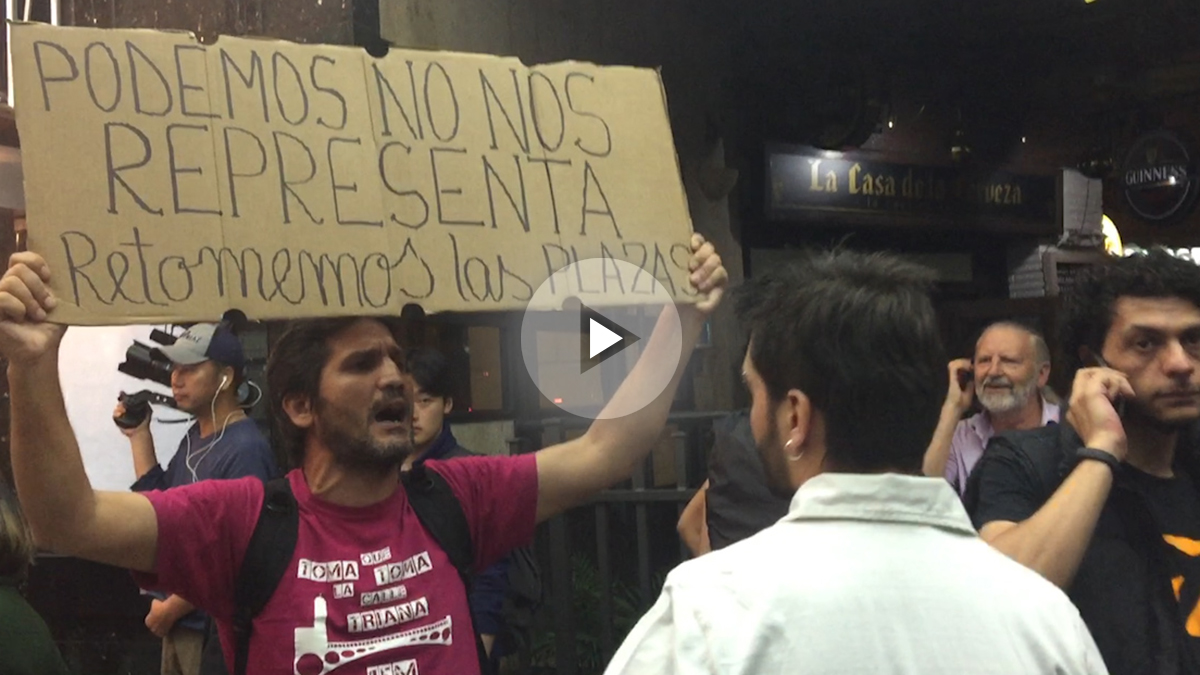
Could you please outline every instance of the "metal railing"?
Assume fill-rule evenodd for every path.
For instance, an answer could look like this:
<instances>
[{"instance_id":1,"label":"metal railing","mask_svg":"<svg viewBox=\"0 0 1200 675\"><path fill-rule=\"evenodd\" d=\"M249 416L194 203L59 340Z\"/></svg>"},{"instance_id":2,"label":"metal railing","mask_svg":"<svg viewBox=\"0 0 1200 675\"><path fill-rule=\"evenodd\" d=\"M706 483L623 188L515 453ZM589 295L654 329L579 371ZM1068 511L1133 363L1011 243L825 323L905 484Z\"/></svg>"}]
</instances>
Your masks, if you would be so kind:
<instances>
[{"instance_id":1,"label":"metal railing","mask_svg":"<svg viewBox=\"0 0 1200 675\"><path fill-rule=\"evenodd\" d=\"M537 655L521 655L519 672L562 675L586 675L589 663L602 669L625 636L617 627L617 586L632 588L638 603L622 602L626 616L633 605L635 617L623 616L625 624L639 616L652 604L659 590L655 584L654 549L659 551L659 569L668 569L691 556L674 529L676 520L703 480L707 451L711 446L713 424L730 412L673 413L668 419L671 481L655 480L652 455L637 466L630 480L595 496L589 503L554 518L538 528L536 549L542 570L545 595L539 623L542 641L552 646L552 658L537 659ZM530 452L569 440L573 431L585 430L590 420L575 418L552 418L528 422L517 421L514 439L510 441L510 454ZM614 509L632 510L634 562L633 584L624 584L614 556L613 535L623 534L614 527ZM594 616L580 616L579 590L573 578L579 560L593 561L599 597ZM579 629L581 619L599 628L597 634L584 635ZM652 519L652 512L671 506L669 518ZM594 545L588 545L585 540L586 530L594 530ZM589 648L592 658L582 658L580 649Z\"/></svg>"}]
</instances>

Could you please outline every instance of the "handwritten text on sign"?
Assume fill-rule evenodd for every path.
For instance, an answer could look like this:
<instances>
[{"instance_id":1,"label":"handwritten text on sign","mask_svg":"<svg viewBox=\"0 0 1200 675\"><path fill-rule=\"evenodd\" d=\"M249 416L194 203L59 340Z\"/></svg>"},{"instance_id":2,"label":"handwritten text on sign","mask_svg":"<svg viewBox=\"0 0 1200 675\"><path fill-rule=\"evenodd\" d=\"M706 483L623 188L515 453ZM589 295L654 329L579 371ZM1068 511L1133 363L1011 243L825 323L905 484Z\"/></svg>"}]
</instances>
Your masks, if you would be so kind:
<instances>
[{"instance_id":1,"label":"handwritten text on sign","mask_svg":"<svg viewBox=\"0 0 1200 675\"><path fill-rule=\"evenodd\" d=\"M55 291L68 305L55 315L73 323L121 323L214 318L232 307L258 318L393 313L412 301L430 311L520 308L552 273L579 259L605 257L633 262L648 273L640 280L618 280L631 303L659 282L681 299L692 293L686 282L690 226L660 80L656 71L566 63L528 68L516 60L491 56L395 50L379 60L358 49L223 37L208 46L183 33L54 27L23 23L12 28L31 248L45 255L54 269Z\"/></svg>"}]
</instances>

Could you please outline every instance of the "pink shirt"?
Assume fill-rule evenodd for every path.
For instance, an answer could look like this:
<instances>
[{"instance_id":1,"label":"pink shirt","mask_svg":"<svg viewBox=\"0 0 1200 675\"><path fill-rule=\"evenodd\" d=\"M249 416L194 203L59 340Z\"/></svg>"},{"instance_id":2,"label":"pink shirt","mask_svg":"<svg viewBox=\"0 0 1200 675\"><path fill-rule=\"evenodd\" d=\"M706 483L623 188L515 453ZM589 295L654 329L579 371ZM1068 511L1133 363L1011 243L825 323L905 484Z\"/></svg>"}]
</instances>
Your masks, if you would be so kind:
<instances>
[{"instance_id":1,"label":"pink shirt","mask_svg":"<svg viewBox=\"0 0 1200 675\"><path fill-rule=\"evenodd\" d=\"M254 621L247 675L291 673L298 675L454 675L480 672L465 590L447 556L421 526L402 489L380 503L358 508L336 506L312 496L300 469L287 474L300 509L298 540L292 563L269 603ZM139 583L184 597L216 618L232 673L232 620L235 582L264 497L261 481L250 478L227 481L206 481L162 492L146 493L156 511L159 533L157 575L136 575ZM426 463L446 479L459 500L470 526L476 568L482 570L500 559L511 549L531 542L536 520L537 475L534 455L511 457L476 457Z\"/></svg>"},{"instance_id":2,"label":"pink shirt","mask_svg":"<svg viewBox=\"0 0 1200 675\"><path fill-rule=\"evenodd\" d=\"M973 468L982 456L987 444L995 432L986 412L981 412L957 423L952 440L950 452L945 471L945 477L961 497L965 492L967 480ZM1042 398L1042 417L1041 426L1059 422L1060 406L1048 402Z\"/></svg>"}]
</instances>

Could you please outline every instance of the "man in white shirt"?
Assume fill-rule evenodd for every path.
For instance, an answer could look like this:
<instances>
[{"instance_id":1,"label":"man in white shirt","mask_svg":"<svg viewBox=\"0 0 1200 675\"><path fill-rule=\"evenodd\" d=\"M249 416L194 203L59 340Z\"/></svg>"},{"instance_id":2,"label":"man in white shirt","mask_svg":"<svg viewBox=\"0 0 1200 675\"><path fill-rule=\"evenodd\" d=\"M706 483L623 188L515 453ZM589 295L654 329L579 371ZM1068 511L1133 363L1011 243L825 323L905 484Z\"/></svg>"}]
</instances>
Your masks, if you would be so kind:
<instances>
[{"instance_id":1,"label":"man in white shirt","mask_svg":"<svg viewBox=\"0 0 1200 675\"><path fill-rule=\"evenodd\" d=\"M998 322L986 328L977 341L973 360L957 359L949 363L949 388L932 440L925 456L924 471L927 476L944 476L961 496L965 493L967 480L990 440L996 433L1037 428L1059 422L1060 408L1042 397L1051 371L1050 353L1044 339L1030 328L1011 322ZM982 411L967 419L961 419L977 396Z\"/></svg>"},{"instance_id":2,"label":"man in white shirt","mask_svg":"<svg viewBox=\"0 0 1200 675\"><path fill-rule=\"evenodd\" d=\"M843 251L813 256L803 264L749 281L740 291L737 310L752 332L743 375L752 397L751 429L773 491L793 495L788 515L755 536L678 566L668 577L661 598L632 631L608 667L608 673L755 675L870 672L931 675L1042 673L1092 675L1106 672L1095 645L1072 602L1048 581L988 547L977 536L956 494L943 478L922 478L922 460L942 404L944 361L925 271L892 257Z\"/></svg>"}]
</instances>

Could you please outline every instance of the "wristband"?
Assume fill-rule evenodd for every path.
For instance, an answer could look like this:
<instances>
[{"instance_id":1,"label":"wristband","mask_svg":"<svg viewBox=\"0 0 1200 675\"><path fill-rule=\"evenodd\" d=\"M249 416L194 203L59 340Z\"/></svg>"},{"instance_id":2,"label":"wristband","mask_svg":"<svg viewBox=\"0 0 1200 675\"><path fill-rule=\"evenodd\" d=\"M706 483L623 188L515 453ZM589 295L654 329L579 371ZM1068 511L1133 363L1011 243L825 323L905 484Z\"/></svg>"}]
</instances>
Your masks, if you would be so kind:
<instances>
[{"instance_id":1,"label":"wristband","mask_svg":"<svg viewBox=\"0 0 1200 675\"><path fill-rule=\"evenodd\" d=\"M1089 459L1099 461L1107 465L1115 474L1121 465L1121 461L1111 454L1101 450L1085 447L1081 447L1076 452L1076 458L1080 460Z\"/></svg>"}]
</instances>

